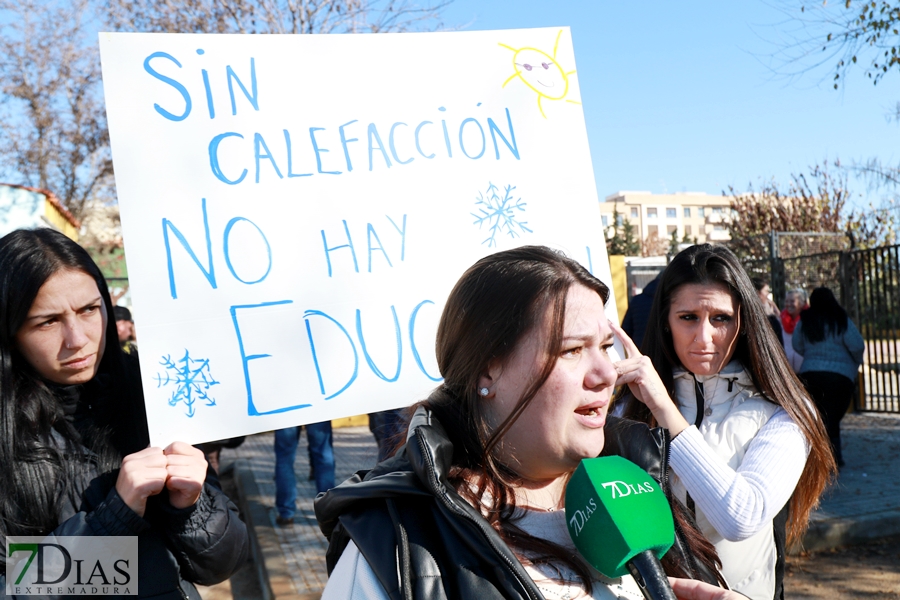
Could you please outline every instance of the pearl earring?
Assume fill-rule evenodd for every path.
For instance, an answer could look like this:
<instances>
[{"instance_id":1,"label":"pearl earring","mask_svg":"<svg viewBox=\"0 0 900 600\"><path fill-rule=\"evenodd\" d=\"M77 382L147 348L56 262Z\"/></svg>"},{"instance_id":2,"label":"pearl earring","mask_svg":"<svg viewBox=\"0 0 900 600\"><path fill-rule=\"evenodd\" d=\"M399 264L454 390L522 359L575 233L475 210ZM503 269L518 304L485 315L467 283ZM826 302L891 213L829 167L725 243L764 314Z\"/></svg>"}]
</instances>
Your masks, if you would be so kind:
<instances>
[{"instance_id":1,"label":"pearl earring","mask_svg":"<svg viewBox=\"0 0 900 600\"><path fill-rule=\"evenodd\" d=\"M479 393L482 397L486 397L489 393L489 389L486 387L482 387L481 389L480 387Z\"/></svg>"}]
</instances>

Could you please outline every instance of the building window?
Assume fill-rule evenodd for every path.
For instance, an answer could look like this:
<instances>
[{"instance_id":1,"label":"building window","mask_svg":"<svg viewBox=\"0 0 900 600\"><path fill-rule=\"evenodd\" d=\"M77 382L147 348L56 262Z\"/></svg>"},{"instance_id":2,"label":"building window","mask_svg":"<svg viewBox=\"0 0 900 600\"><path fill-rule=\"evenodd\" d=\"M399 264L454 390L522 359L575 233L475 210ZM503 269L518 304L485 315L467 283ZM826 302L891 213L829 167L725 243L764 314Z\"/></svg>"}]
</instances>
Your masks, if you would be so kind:
<instances>
[{"instance_id":1,"label":"building window","mask_svg":"<svg viewBox=\"0 0 900 600\"><path fill-rule=\"evenodd\" d=\"M705 217L705 208L703 207L698 207L698 217L702 218Z\"/></svg>"},{"instance_id":2,"label":"building window","mask_svg":"<svg viewBox=\"0 0 900 600\"><path fill-rule=\"evenodd\" d=\"M670 208L666 208L666 218L672 219L677 218L677 210L678 209L669 207Z\"/></svg>"},{"instance_id":3,"label":"building window","mask_svg":"<svg viewBox=\"0 0 900 600\"><path fill-rule=\"evenodd\" d=\"M631 207L631 217L634 218L638 218L639 214L639 208L637 207Z\"/></svg>"},{"instance_id":4,"label":"building window","mask_svg":"<svg viewBox=\"0 0 900 600\"><path fill-rule=\"evenodd\" d=\"M602 215L601 218L603 227L608 227L609 225L608 220L609 222L608 216L606 215Z\"/></svg>"},{"instance_id":5,"label":"building window","mask_svg":"<svg viewBox=\"0 0 900 600\"><path fill-rule=\"evenodd\" d=\"M691 216L691 210L689 207L685 207L683 212L683 216L686 218L690 218Z\"/></svg>"},{"instance_id":6,"label":"building window","mask_svg":"<svg viewBox=\"0 0 900 600\"><path fill-rule=\"evenodd\" d=\"M725 231L725 227L722 225L717 224L713 226L713 231L718 232L720 232Z\"/></svg>"},{"instance_id":7,"label":"building window","mask_svg":"<svg viewBox=\"0 0 900 600\"><path fill-rule=\"evenodd\" d=\"M648 233L648 237L653 236L657 236L658 234L658 227L654 225L651 225L647 227Z\"/></svg>"},{"instance_id":8,"label":"building window","mask_svg":"<svg viewBox=\"0 0 900 600\"><path fill-rule=\"evenodd\" d=\"M668 225L667 228L667 234L670 238L671 237L673 233L677 233L677 226L675 225Z\"/></svg>"},{"instance_id":9,"label":"building window","mask_svg":"<svg viewBox=\"0 0 900 600\"><path fill-rule=\"evenodd\" d=\"M712 210L713 214L722 214L723 210L723 208L721 207L713 207Z\"/></svg>"},{"instance_id":10,"label":"building window","mask_svg":"<svg viewBox=\"0 0 900 600\"><path fill-rule=\"evenodd\" d=\"M691 236L692 234L692 229L690 225L686 225L684 226L685 236Z\"/></svg>"},{"instance_id":11,"label":"building window","mask_svg":"<svg viewBox=\"0 0 900 600\"><path fill-rule=\"evenodd\" d=\"M623 217L620 213L619 215L618 213L616 221L616 225L619 227L622 227L623 225Z\"/></svg>"},{"instance_id":12,"label":"building window","mask_svg":"<svg viewBox=\"0 0 900 600\"><path fill-rule=\"evenodd\" d=\"M657 208L653 207L654 208L647 208L647 217L650 218L656 218L657 216Z\"/></svg>"}]
</instances>

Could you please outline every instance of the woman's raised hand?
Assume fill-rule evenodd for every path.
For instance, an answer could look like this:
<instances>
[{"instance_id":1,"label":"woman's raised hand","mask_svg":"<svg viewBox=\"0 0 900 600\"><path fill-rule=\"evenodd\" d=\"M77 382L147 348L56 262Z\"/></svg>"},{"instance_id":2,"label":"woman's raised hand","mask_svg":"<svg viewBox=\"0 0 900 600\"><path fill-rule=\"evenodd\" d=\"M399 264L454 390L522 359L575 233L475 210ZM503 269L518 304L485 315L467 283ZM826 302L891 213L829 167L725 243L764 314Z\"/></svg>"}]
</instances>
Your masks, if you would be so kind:
<instances>
[{"instance_id":1,"label":"woman's raised hand","mask_svg":"<svg viewBox=\"0 0 900 600\"><path fill-rule=\"evenodd\" d=\"M659 425L669 430L671 436L674 437L689 425L681 414L665 388L649 357L643 355L632 340L619 326L610 321L610 326L625 350L626 358L614 364L619 375L616 386L627 384L634 397L646 405L650 410Z\"/></svg>"},{"instance_id":2,"label":"woman's raised hand","mask_svg":"<svg viewBox=\"0 0 900 600\"><path fill-rule=\"evenodd\" d=\"M139 516L143 517L148 497L160 493L165 486L168 475L167 468L167 459L162 449L155 447L150 447L124 457L115 486L116 490L126 505L134 511Z\"/></svg>"},{"instance_id":3,"label":"woman's raised hand","mask_svg":"<svg viewBox=\"0 0 900 600\"><path fill-rule=\"evenodd\" d=\"M167 459L167 469L168 477L164 485L169 491L169 500L174 508L185 508L197 503L206 478L208 464L202 451L188 444L181 442L173 442L163 451Z\"/></svg>"}]
</instances>

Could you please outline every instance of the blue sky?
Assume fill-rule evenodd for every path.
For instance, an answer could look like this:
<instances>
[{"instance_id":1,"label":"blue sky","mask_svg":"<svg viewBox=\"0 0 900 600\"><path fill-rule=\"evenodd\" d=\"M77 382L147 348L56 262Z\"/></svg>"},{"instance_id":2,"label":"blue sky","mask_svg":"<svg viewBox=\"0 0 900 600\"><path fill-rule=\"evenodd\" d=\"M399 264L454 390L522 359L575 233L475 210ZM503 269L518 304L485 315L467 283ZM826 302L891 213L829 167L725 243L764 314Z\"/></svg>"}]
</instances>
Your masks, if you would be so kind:
<instances>
[{"instance_id":1,"label":"blue sky","mask_svg":"<svg viewBox=\"0 0 900 600\"><path fill-rule=\"evenodd\" d=\"M834 91L829 70L823 67L793 81L772 69L777 43L793 25L784 22L786 16L767 2L752 0L737 2L632 2L601 0L542 2L534 0L456 0L444 14L447 26L471 30L570 25L574 42L578 76L600 199L618 190L648 190L654 193L692 191L719 194L730 185L742 191L762 178L788 182L790 175L820 161L839 159L845 164L876 157L889 162L900 162L900 125L888 122L885 115L900 101L900 74L894 73L874 87L860 69L851 72L843 89ZM864 184L853 184L855 191L866 192Z\"/></svg>"}]
</instances>

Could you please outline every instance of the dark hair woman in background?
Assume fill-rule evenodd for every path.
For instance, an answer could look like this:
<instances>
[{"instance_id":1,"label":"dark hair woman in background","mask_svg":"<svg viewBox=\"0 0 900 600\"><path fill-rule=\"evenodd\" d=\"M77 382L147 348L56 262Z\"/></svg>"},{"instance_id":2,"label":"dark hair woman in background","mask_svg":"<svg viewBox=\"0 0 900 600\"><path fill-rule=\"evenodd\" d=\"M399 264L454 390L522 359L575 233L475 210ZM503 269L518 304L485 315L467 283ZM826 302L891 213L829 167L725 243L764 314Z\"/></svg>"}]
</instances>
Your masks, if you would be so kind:
<instances>
[{"instance_id":1,"label":"dark hair woman in background","mask_svg":"<svg viewBox=\"0 0 900 600\"><path fill-rule=\"evenodd\" d=\"M644 357L622 331L618 332L630 357L616 365L627 387L625 416L665 427L673 437L670 462L676 496L695 511L698 526L715 546L722 563L722 571L731 588L755 600L783 597L785 530L787 518L787 542L798 539L834 467L821 421L782 351L748 275L734 254L725 247L706 244L689 247L677 255L662 274L642 347Z\"/></svg>"},{"instance_id":2,"label":"dark hair woman in background","mask_svg":"<svg viewBox=\"0 0 900 600\"><path fill-rule=\"evenodd\" d=\"M863 360L865 344L861 334L837 301L832 291L825 287L818 287L811 293L809 307L802 312L798 330L793 337L793 348L805 358L800 370L800 376L823 418L837 465L843 467L840 433L840 423L852 400L854 383Z\"/></svg>"},{"instance_id":3,"label":"dark hair woman in background","mask_svg":"<svg viewBox=\"0 0 900 600\"><path fill-rule=\"evenodd\" d=\"M769 297L771 290L769 283L766 279L759 277L752 277L751 281L763 306L763 310L777 338L781 343L783 348L783 328L781 322L779 309L772 299Z\"/></svg>"},{"instance_id":4,"label":"dark hair woman in background","mask_svg":"<svg viewBox=\"0 0 900 600\"><path fill-rule=\"evenodd\" d=\"M233 504L223 495L200 450L176 441L164 449L150 446L136 360L121 353L109 292L103 276L86 251L64 235L51 229L16 230L0 239L0 491L0 540L8 536L138 536L138 596L165 599L200 598L191 581L208 585L226 579L246 560L249 546L247 532ZM0 597L4 596L7 571L5 552L0 549Z\"/></svg>"},{"instance_id":5,"label":"dark hair woman in background","mask_svg":"<svg viewBox=\"0 0 900 600\"><path fill-rule=\"evenodd\" d=\"M322 599L383 600L391 598L643 598L631 576L607 580L579 558L566 528L564 487L582 459L598 456L613 433L607 410L618 375L608 352L614 337L604 310L609 289L578 263L548 248L531 246L488 255L465 272L451 292L440 319L436 344L438 365L444 381L427 399L416 406L405 445L391 458L318 497L315 507L321 528L329 538L328 562L330 578ZM694 537L668 553L664 562L671 575L696 578L698 561L716 574L714 550L694 528ZM665 454L665 445L640 448L648 455Z\"/></svg>"}]
</instances>

